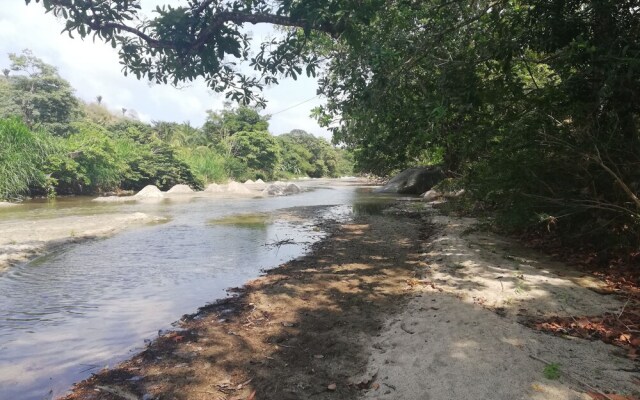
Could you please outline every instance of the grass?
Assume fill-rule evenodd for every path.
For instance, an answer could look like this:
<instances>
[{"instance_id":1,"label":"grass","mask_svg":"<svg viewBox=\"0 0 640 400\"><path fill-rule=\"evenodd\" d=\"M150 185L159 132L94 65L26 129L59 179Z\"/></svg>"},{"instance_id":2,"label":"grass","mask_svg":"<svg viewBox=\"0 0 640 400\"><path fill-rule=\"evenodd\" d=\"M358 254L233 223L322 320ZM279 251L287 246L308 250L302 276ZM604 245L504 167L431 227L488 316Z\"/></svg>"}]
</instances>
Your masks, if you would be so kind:
<instances>
[{"instance_id":1,"label":"grass","mask_svg":"<svg viewBox=\"0 0 640 400\"><path fill-rule=\"evenodd\" d=\"M219 225L230 225L249 228L260 229L264 228L273 221L270 216L266 214L258 213L251 213L249 214L241 214L228 216L221 218L208 221L210 224Z\"/></svg>"},{"instance_id":2,"label":"grass","mask_svg":"<svg viewBox=\"0 0 640 400\"><path fill-rule=\"evenodd\" d=\"M44 174L40 169L48 153L54 150L46 135L41 131L33 132L19 120L15 118L0 120L0 199L8 199L15 198L27 192L30 186L41 184L44 179Z\"/></svg>"},{"instance_id":3,"label":"grass","mask_svg":"<svg viewBox=\"0 0 640 400\"><path fill-rule=\"evenodd\" d=\"M560 365L556 363L549 363L543 370L543 374L546 379L552 380L556 380L560 378L561 373L560 369Z\"/></svg>"},{"instance_id":4,"label":"grass","mask_svg":"<svg viewBox=\"0 0 640 400\"><path fill-rule=\"evenodd\" d=\"M196 177L205 184L213 182L223 182L227 180L228 176L225 167L225 158L220 154L206 147L200 147L193 149L187 148L183 148L178 151L180 157L191 169Z\"/></svg>"}]
</instances>

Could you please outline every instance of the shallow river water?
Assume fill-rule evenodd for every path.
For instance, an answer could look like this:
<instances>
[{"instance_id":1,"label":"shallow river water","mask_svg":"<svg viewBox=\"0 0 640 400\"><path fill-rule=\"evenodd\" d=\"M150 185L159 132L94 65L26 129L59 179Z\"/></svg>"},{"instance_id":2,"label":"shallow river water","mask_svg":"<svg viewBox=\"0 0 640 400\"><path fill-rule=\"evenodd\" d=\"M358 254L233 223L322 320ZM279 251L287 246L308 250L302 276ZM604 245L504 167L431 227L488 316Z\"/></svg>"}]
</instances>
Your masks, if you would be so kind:
<instances>
[{"instance_id":1,"label":"shallow river water","mask_svg":"<svg viewBox=\"0 0 640 400\"><path fill-rule=\"evenodd\" d=\"M195 198L184 202L164 201L154 204L101 204L81 199L61 200L52 205L38 202L0 213L0 219L22 219L30 221L64 215L89 215L100 213L144 212L169 218L166 223L133 228L109 238L67 246L56 252L0 273L0 399L50 399L64 394L72 384L143 349L146 341L157 336L159 330L170 329L173 321L207 303L226 296L226 288L240 285L267 269L304 254L309 244L320 239L323 233L315 231L309 221L274 220L268 223L246 226L211 223L216 219L234 214L259 212L270 213L287 208L305 206L334 206L321 209L325 217L348 217L354 204L366 204L367 192L349 185L313 187L310 183L311 190L295 196L259 199L227 199ZM299 243L279 246L267 245L289 239Z\"/></svg>"}]
</instances>

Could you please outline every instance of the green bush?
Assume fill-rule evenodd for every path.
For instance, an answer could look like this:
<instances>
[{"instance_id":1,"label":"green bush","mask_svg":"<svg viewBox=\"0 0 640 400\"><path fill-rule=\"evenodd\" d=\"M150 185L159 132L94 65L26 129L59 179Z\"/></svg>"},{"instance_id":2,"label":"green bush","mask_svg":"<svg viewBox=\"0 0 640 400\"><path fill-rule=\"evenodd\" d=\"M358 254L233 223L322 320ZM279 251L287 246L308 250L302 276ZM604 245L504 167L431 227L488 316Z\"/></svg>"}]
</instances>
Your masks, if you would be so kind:
<instances>
[{"instance_id":1,"label":"green bush","mask_svg":"<svg viewBox=\"0 0 640 400\"><path fill-rule=\"evenodd\" d=\"M184 161L180 160L174 148L159 138L157 133L151 126L137 121L125 120L108 127L114 140L122 142L120 147L123 151L122 155L130 157L126 161L130 168L121 183L122 189L138 190L149 184L157 185L161 190L166 190L177 184L186 184L196 189L202 188L203 182L196 178L188 165Z\"/></svg>"},{"instance_id":2,"label":"green bush","mask_svg":"<svg viewBox=\"0 0 640 400\"><path fill-rule=\"evenodd\" d=\"M179 158L187 164L197 179L205 184L215 182L225 182L228 178L225 156L208 147L201 146L194 148L180 148L178 151Z\"/></svg>"},{"instance_id":3,"label":"green bush","mask_svg":"<svg viewBox=\"0 0 640 400\"><path fill-rule=\"evenodd\" d=\"M65 150L65 154L58 154L48 159L47 168L51 172L51 176L54 180L55 189L58 194L85 193L93 193L113 190L118 187L128 166L116 150L116 141L110 137L106 129L96 124L88 122L71 124L71 133L66 140L60 141Z\"/></svg>"}]
</instances>

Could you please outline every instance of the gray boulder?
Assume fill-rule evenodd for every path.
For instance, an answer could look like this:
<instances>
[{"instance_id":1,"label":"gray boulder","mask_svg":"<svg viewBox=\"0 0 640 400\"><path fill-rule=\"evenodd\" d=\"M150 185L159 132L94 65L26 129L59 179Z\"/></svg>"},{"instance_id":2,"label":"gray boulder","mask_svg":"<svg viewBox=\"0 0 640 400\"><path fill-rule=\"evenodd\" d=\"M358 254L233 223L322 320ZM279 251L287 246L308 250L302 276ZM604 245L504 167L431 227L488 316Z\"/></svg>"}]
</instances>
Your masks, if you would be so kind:
<instances>
[{"instance_id":1,"label":"gray boulder","mask_svg":"<svg viewBox=\"0 0 640 400\"><path fill-rule=\"evenodd\" d=\"M412 194L419 195L426 192L445 178L445 175L440 167L431 166L429 167L418 167L405 170L394 177L385 185L375 192L384 193Z\"/></svg>"},{"instance_id":2,"label":"gray boulder","mask_svg":"<svg viewBox=\"0 0 640 400\"><path fill-rule=\"evenodd\" d=\"M290 183L285 186L284 193L288 195L291 194L297 194L301 192L301 188L297 185L293 183Z\"/></svg>"},{"instance_id":3,"label":"gray boulder","mask_svg":"<svg viewBox=\"0 0 640 400\"><path fill-rule=\"evenodd\" d=\"M281 196L288 195L297 194L301 192L301 188L297 185L293 183L288 183L288 184L281 182L276 182L269 185L262 191L262 196Z\"/></svg>"}]
</instances>

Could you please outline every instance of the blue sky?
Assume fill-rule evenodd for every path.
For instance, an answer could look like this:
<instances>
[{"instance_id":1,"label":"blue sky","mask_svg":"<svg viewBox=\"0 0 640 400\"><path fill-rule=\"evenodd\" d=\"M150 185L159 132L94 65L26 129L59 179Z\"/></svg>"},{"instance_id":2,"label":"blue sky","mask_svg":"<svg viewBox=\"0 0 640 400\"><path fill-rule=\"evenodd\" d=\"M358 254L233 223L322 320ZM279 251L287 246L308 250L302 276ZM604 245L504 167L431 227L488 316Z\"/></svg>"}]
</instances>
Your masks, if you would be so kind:
<instances>
[{"instance_id":1,"label":"blue sky","mask_svg":"<svg viewBox=\"0 0 640 400\"><path fill-rule=\"evenodd\" d=\"M86 101L94 101L97 95L101 95L105 104L116 112L123 107L136 112L141 120L148 122L154 120L182 122L188 121L194 126L202 126L208 109L218 110L222 108L224 96L210 92L203 81L178 89L168 85L150 85L131 76L126 77L122 74L116 50L101 42L94 42L90 39L72 39L61 33L63 22L44 12L44 7L34 3L26 6L23 0L5 0L0 10L0 69L9 66L8 53L18 53L27 48L44 61L57 67L61 76L70 82L76 90L76 95ZM315 79L302 77L295 81L291 79L281 80L281 84L265 89L265 96L269 104L263 113L274 114L270 122L270 131L274 134L284 133L294 129L303 129L318 136L330 138L330 134L309 117L312 108L322 103L321 98L315 98L317 83ZM272 34L271 27L263 25L247 27L257 39ZM152 10L157 4L178 3L170 0L142 0L143 10ZM281 111L312 98L312 100L283 112Z\"/></svg>"}]
</instances>

